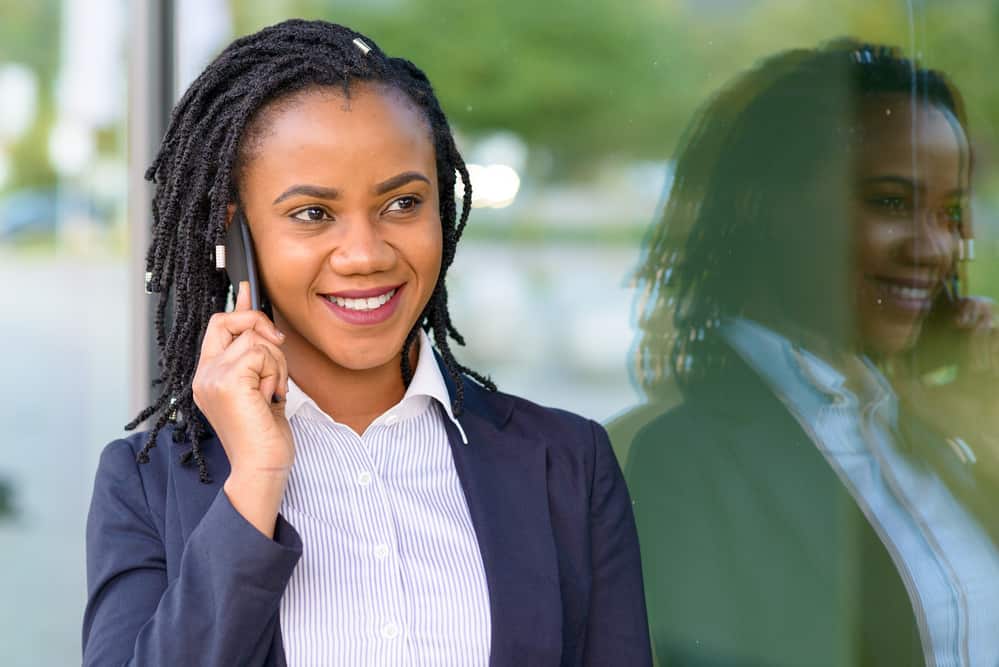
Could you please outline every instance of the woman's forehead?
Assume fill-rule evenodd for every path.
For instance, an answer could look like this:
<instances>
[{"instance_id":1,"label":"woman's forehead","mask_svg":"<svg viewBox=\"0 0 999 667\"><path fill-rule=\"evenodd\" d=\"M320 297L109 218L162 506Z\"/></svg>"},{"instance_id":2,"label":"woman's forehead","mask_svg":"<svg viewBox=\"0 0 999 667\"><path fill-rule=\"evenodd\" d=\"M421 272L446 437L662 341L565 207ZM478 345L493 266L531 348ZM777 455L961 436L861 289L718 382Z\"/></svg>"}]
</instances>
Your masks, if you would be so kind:
<instances>
[{"instance_id":1,"label":"woman's forehead","mask_svg":"<svg viewBox=\"0 0 999 667\"><path fill-rule=\"evenodd\" d=\"M860 168L868 167L872 168L893 166L910 169L916 164L946 168L950 171L965 173L968 150L968 140L959 121L951 111L937 104L915 101L904 95L874 97L865 103L860 118L863 125L863 138L858 147L861 160Z\"/></svg>"},{"instance_id":2,"label":"woman's forehead","mask_svg":"<svg viewBox=\"0 0 999 667\"><path fill-rule=\"evenodd\" d=\"M312 131L316 139L322 139L324 135L335 134L345 137L359 128L416 137L421 131L426 140L432 143L432 131L425 114L408 95L394 87L380 82L366 82L361 81L342 86L316 86L303 89L268 102L248 125L242 141L244 153L248 158L265 144L301 141L301 131Z\"/></svg>"},{"instance_id":3,"label":"woman's forehead","mask_svg":"<svg viewBox=\"0 0 999 667\"><path fill-rule=\"evenodd\" d=\"M341 90L327 88L307 91L283 101L268 112L265 124L254 139L254 145L244 165L247 172L263 172L285 175L314 171L337 173L364 171L370 168L378 171L416 169L426 170L435 163L434 147L427 123L421 111L402 93L386 86L360 84L352 87L348 96Z\"/></svg>"}]
</instances>

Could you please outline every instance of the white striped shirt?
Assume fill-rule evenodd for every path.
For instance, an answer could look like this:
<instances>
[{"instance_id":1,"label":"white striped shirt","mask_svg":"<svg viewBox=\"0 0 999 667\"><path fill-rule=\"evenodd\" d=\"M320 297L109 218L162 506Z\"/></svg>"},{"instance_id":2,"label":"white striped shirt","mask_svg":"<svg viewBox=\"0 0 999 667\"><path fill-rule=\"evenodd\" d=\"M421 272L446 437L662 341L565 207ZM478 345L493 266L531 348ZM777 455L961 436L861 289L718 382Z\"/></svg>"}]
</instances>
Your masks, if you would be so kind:
<instances>
[{"instance_id":1,"label":"white striped shirt","mask_svg":"<svg viewBox=\"0 0 999 667\"><path fill-rule=\"evenodd\" d=\"M452 457L443 419L452 419L464 439L464 433L451 412L450 399L427 336L421 332L419 357L412 382L401 402L379 417L360 435L329 417L291 381L286 408L296 447L296 455L280 514L298 530L305 550L280 601L280 618L283 643L289 666L327 666L484 665L488 663L491 628L487 585L479 547Z\"/></svg>"},{"instance_id":2,"label":"white striped shirt","mask_svg":"<svg viewBox=\"0 0 999 667\"><path fill-rule=\"evenodd\" d=\"M863 396L848 390L845 376L820 358L796 346L781 335L745 318L726 321L724 335L746 362L757 371L812 433L815 444L839 475L892 554L910 596L921 633L927 666L999 665L999 645L996 641L996 628L999 623L999 553L979 523L959 501L936 474L901 454L893 434L897 420L897 400L887 380L868 362Z\"/></svg>"}]
</instances>

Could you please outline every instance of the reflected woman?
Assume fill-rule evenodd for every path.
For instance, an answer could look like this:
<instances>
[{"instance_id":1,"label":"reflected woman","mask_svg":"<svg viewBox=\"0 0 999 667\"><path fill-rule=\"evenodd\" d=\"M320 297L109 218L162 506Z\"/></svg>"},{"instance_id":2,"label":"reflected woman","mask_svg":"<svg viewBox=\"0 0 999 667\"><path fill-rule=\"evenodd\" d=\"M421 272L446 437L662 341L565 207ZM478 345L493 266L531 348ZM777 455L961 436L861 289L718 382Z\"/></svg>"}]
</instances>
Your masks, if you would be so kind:
<instances>
[{"instance_id":1,"label":"reflected woman","mask_svg":"<svg viewBox=\"0 0 999 667\"><path fill-rule=\"evenodd\" d=\"M160 295L157 323L163 393L131 426L149 418L153 428L109 444L100 460L87 530L88 600L82 633L85 665L648 665L650 661L637 541L630 500L603 428L591 421L498 392L490 381L457 363L447 339L462 342L448 311L445 278L470 210L468 173L425 73L406 59L386 56L372 40L340 25L296 19L236 40L211 63L180 100L149 176L155 183L153 240L148 256L148 286ZM221 247L238 215L245 218L256 251L263 301L254 311L247 284L242 282L232 311L224 312L230 294ZM454 186L460 177L466 195L457 203Z\"/></svg>"},{"instance_id":2,"label":"reflected woman","mask_svg":"<svg viewBox=\"0 0 999 667\"><path fill-rule=\"evenodd\" d=\"M969 377L967 350L995 347L989 303L963 296L958 263L971 231L967 211L971 163L964 109L957 91L942 74L919 67L890 48L842 41L823 48L780 53L726 87L704 108L687 133L662 223L651 234L641 272L644 295L639 365L644 387L653 396L676 383L684 401L642 428L631 447L627 474L638 520L655 653L666 664L743 665L834 665L995 664L999 659L999 553L995 544L994 469L978 472L968 463L985 440L977 425L940 416L928 395L910 387L930 376L928 361L946 361Z\"/></svg>"}]
</instances>

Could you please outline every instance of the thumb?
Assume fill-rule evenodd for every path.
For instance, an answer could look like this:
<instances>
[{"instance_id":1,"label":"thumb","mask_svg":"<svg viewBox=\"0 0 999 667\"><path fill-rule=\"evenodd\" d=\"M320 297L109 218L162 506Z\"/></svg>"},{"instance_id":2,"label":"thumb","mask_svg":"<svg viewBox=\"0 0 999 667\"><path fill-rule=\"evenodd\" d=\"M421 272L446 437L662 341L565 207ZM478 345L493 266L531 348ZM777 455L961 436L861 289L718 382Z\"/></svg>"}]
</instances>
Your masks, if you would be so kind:
<instances>
[{"instance_id":1,"label":"thumb","mask_svg":"<svg viewBox=\"0 0 999 667\"><path fill-rule=\"evenodd\" d=\"M237 296L235 303L234 312L251 310L251 303L249 291L249 285L247 281L240 281Z\"/></svg>"}]
</instances>

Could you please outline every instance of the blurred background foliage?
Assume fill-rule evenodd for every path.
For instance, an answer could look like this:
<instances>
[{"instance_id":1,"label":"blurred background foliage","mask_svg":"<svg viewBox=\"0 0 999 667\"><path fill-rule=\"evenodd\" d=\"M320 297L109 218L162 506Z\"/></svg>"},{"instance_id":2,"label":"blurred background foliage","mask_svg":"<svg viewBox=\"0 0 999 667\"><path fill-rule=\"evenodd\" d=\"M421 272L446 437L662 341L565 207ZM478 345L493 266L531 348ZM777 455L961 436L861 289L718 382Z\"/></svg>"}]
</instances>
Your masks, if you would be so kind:
<instances>
[{"instance_id":1,"label":"blurred background foliage","mask_svg":"<svg viewBox=\"0 0 999 667\"><path fill-rule=\"evenodd\" d=\"M980 165L978 195L993 208L999 196L999 181L990 165L996 148L999 87L992 84L989 63L999 61L999 0L876 2L864 0L636 0L624 4L611 0L585 2L506 0L502 3L479 0L270 0L231 0L228 4L231 38L294 15L346 23L374 37L388 53L405 55L428 71L456 128L471 140L499 131L512 133L529 147L524 176L526 188L546 183L591 182L607 176L608 167L636 162L666 164L682 130L698 106L725 81L767 55L790 47L808 47L842 35L895 44L951 75L967 97ZM40 0L30 3L0 0L0 64L13 61L32 69L40 82L35 119L28 131L0 149L14 167L0 183L0 192L51 185L58 177L45 148L53 124L59 64L60 0ZM96 143L108 153L121 150L118 134L97 127ZM635 224L634 215L622 220L603 220L602 224Z\"/></svg>"},{"instance_id":2,"label":"blurred background foliage","mask_svg":"<svg viewBox=\"0 0 999 667\"><path fill-rule=\"evenodd\" d=\"M694 109L727 79L767 55L786 48L814 46L821 41L846 35L908 47L916 40L927 63L948 72L966 93L970 108L993 120L999 112L999 87L988 84L989 70L981 65L999 58L999 2L964 0L931 3L873 2L866 0L658 0L576 2L420 0L334 3L317 0L276 0L267 4L238 0L232 2L235 30L241 34L293 15L339 21L374 36L389 53L405 54L429 72L453 121L466 133L513 127L529 144L550 149L557 157L557 176L574 175L596 160L609 158L662 159L668 154Z\"/></svg>"},{"instance_id":3,"label":"blurred background foliage","mask_svg":"<svg viewBox=\"0 0 999 667\"><path fill-rule=\"evenodd\" d=\"M25 66L35 73L40 82L55 82L59 67L60 0L40 0L28 3L11 0L0 0L0 64L15 63ZM0 180L0 191L53 185L57 178L56 171L47 158L46 146L53 121L54 93L53 86L38 86L38 101L34 120L23 136L6 146L0 137L0 151L7 150L6 162L17 166L8 169L9 177ZM0 98L0 114L10 101Z\"/></svg>"},{"instance_id":4,"label":"blurred background foliage","mask_svg":"<svg viewBox=\"0 0 999 667\"><path fill-rule=\"evenodd\" d=\"M509 211L480 213L477 231L485 237L533 242L544 237L605 243L635 242L653 216L669 175L669 158L687 122L706 98L737 73L777 50L812 46L843 35L898 45L929 65L947 71L966 95L978 159L977 204L988 213L979 223L979 236L991 238L991 213L999 207L999 178L991 165L999 142L999 86L993 85L990 63L999 61L999 0L920 0L881 2L860 0L637 0L624 4L610 0L586 2L507 0L501 3L478 0L230 0L224 4L230 33L218 43L292 16L340 21L372 36L391 54L404 54L427 71L466 146L495 133L507 133L523 145L526 156L520 168L524 191L521 202L552 194L545 186L567 184L578 188L564 194L592 213L585 224L575 224L573 206L550 225L543 211L559 208L561 199L548 206L514 205ZM46 146L55 125L62 25L60 0L0 1L0 63L16 63L32 70L40 83L33 123L15 140L0 138L0 193L52 187L60 178ZM93 127L95 146L105 155L121 155L123 139L119 127ZM596 190L615 190L620 195L587 207L583 201ZM198 4L189 1L187 13L197 21Z\"/></svg>"}]
</instances>

